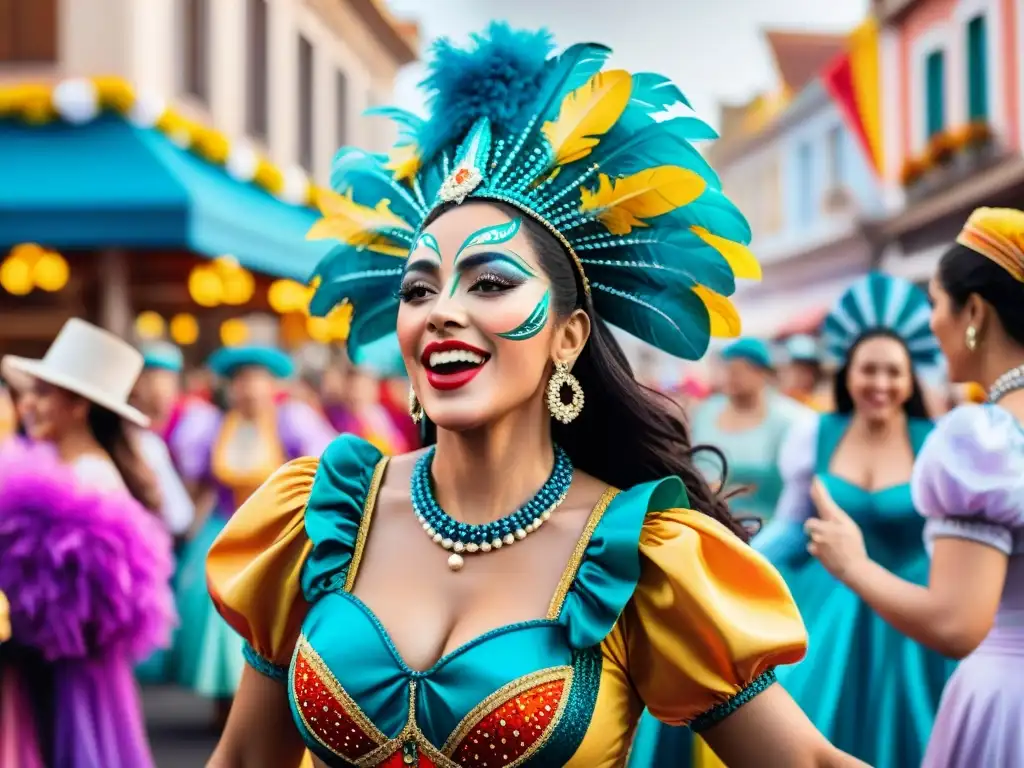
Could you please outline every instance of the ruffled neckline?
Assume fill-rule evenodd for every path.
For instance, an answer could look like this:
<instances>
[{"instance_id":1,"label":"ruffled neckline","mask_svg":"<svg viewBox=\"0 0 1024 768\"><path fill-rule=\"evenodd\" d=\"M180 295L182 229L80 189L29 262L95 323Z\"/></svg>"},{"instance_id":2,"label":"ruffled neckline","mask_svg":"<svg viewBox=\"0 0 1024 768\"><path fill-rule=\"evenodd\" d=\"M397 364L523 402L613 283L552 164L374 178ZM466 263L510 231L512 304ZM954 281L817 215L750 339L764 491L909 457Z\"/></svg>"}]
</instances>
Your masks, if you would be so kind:
<instances>
[{"instance_id":1,"label":"ruffled neckline","mask_svg":"<svg viewBox=\"0 0 1024 768\"><path fill-rule=\"evenodd\" d=\"M559 623L566 631L568 644L575 650L597 646L611 631L633 595L641 575L639 542L647 513L689 506L684 484L678 477L669 477L620 492L610 488L595 507L553 599L547 617L538 621ZM301 584L306 601L313 602L327 592L348 592L351 587L349 570L357 566L372 517L378 487L386 460L376 447L355 435L342 435L330 445L321 459L306 508L305 529L313 547L302 569Z\"/></svg>"}]
</instances>

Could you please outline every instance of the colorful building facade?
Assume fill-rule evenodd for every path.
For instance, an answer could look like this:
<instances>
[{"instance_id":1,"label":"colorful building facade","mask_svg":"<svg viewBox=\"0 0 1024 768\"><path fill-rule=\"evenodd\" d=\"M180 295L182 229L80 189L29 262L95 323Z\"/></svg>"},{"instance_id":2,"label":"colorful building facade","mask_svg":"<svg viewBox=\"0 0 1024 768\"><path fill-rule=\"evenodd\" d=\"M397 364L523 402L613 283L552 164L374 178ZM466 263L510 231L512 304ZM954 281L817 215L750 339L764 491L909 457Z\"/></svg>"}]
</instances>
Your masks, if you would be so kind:
<instances>
[{"instance_id":1,"label":"colorful building facade","mask_svg":"<svg viewBox=\"0 0 1024 768\"><path fill-rule=\"evenodd\" d=\"M304 241L320 190L327 185L332 154L340 144L356 144L377 152L391 143L385 120L360 117L364 109L387 102L397 70L416 58L417 28L394 20L376 0L106 0L34 0L30 3L0 3L0 324L0 346L30 355L40 350L69 315L90 318L127 337L140 313L152 320L191 317L198 332L184 334L205 351L224 340L216 332L227 320L272 313L275 298L267 292L275 276L304 281L329 244ZM35 278L41 263L49 265L58 254L67 275L59 289Z\"/></svg>"},{"instance_id":2,"label":"colorful building facade","mask_svg":"<svg viewBox=\"0 0 1024 768\"><path fill-rule=\"evenodd\" d=\"M981 205L1021 205L1024 201L1024 122L1021 115L1024 104L1021 45L1024 8L1023 0L875 0L874 11L881 26L879 67L888 74L882 84L884 159L883 169L890 217L879 226L876 237L883 246L880 263L886 270L923 282L933 273L936 263L972 208Z\"/></svg>"},{"instance_id":3,"label":"colorful building facade","mask_svg":"<svg viewBox=\"0 0 1024 768\"><path fill-rule=\"evenodd\" d=\"M881 188L863 151L822 81L821 72L845 49L846 36L769 31L766 36L779 73L778 96L769 102L776 108L764 114L765 96L742 109L745 115L730 115L736 108L724 108L722 137L708 154L721 176L725 190L735 197L750 220L754 235L752 246L763 267L763 280L740 287L736 299L746 327L763 336L782 336L814 329L828 306L852 278L870 268L872 249L860 221L881 212Z\"/></svg>"}]
</instances>

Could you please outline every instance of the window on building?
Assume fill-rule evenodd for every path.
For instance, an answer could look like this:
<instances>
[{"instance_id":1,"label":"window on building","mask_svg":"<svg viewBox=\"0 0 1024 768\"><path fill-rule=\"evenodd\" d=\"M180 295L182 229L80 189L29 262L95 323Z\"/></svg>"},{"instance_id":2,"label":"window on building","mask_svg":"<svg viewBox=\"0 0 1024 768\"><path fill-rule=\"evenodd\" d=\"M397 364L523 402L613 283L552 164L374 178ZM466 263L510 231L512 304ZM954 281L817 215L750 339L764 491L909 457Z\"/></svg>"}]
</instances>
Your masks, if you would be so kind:
<instances>
[{"instance_id":1,"label":"window on building","mask_svg":"<svg viewBox=\"0 0 1024 768\"><path fill-rule=\"evenodd\" d=\"M797 217L799 226L807 226L813 223L816 209L813 190L813 156L811 142L805 141L799 145L797 152Z\"/></svg>"},{"instance_id":2,"label":"window on building","mask_svg":"<svg viewBox=\"0 0 1024 768\"><path fill-rule=\"evenodd\" d=\"M988 115L988 96L987 33L986 18L983 14L971 19L967 27L968 102L968 116L970 120L985 120Z\"/></svg>"},{"instance_id":3,"label":"window on building","mask_svg":"<svg viewBox=\"0 0 1024 768\"><path fill-rule=\"evenodd\" d=\"M210 28L209 5L207 0L182 0L183 18L183 85L186 92L204 102L209 100L209 54Z\"/></svg>"},{"instance_id":4,"label":"window on building","mask_svg":"<svg viewBox=\"0 0 1024 768\"><path fill-rule=\"evenodd\" d=\"M57 0L0 0L0 62L33 63L51 63L57 60L58 34Z\"/></svg>"},{"instance_id":5,"label":"window on building","mask_svg":"<svg viewBox=\"0 0 1024 768\"><path fill-rule=\"evenodd\" d=\"M346 74L339 69L335 74L336 114L336 133L335 142L338 147L346 146L348 142L348 123L349 111L348 84Z\"/></svg>"},{"instance_id":6,"label":"window on building","mask_svg":"<svg viewBox=\"0 0 1024 768\"><path fill-rule=\"evenodd\" d=\"M934 51L926 57L925 67L926 134L929 139L944 130L946 117L945 96L945 57L943 51Z\"/></svg>"},{"instance_id":7,"label":"window on building","mask_svg":"<svg viewBox=\"0 0 1024 768\"><path fill-rule=\"evenodd\" d=\"M304 37L300 35L299 40L298 91L299 123L299 164L308 171L312 173L313 165L314 128L313 121L313 74L314 56L312 44Z\"/></svg>"},{"instance_id":8,"label":"window on building","mask_svg":"<svg viewBox=\"0 0 1024 768\"><path fill-rule=\"evenodd\" d=\"M842 186L844 182L844 150L845 144L843 131L841 125L835 125L829 129L826 139L827 165L827 186L828 190L836 189Z\"/></svg>"},{"instance_id":9,"label":"window on building","mask_svg":"<svg viewBox=\"0 0 1024 768\"><path fill-rule=\"evenodd\" d=\"M266 141L268 133L268 89L267 0L248 0L247 16L248 36L247 44L248 58L247 69L248 87L246 111L246 129L249 134Z\"/></svg>"}]
</instances>

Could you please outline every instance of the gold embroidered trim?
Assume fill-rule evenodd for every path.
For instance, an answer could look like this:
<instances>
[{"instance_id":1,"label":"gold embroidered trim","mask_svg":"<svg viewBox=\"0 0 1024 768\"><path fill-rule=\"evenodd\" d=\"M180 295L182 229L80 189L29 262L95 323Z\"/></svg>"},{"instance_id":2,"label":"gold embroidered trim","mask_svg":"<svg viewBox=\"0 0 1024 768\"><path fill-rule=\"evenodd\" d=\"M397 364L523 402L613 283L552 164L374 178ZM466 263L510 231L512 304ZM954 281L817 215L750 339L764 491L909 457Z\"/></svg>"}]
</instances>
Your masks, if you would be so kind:
<instances>
[{"instance_id":1,"label":"gold embroidered trim","mask_svg":"<svg viewBox=\"0 0 1024 768\"><path fill-rule=\"evenodd\" d=\"M550 603L546 618L550 620L557 620L564 605L565 600L581 565L587 548L596 529L608 507L620 491L615 488L609 487L603 494L591 512L584 530L573 551L571 558L564 571Z\"/></svg>"},{"instance_id":2,"label":"gold embroidered trim","mask_svg":"<svg viewBox=\"0 0 1024 768\"><path fill-rule=\"evenodd\" d=\"M490 695L476 706L466 715L446 742L442 750L445 756L451 758L464 740L471 732L475 726L495 710L516 697L535 687L560 680L564 681L563 693L547 727L541 737L529 747L525 753L502 768L514 768L523 764L537 753L545 745L556 728L567 704L575 670L570 666L562 666L537 671L512 681Z\"/></svg>"},{"instance_id":3,"label":"gold embroidered trim","mask_svg":"<svg viewBox=\"0 0 1024 768\"><path fill-rule=\"evenodd\" d=\"M344 689L319 655L312 647L304 635L300 635L294 651L291 666L291 689L295 692L295 682L294 678L297 656L302 651L307 662L331 695L370 740L379 745L385 745L388 741L387 736L379 730L354 700ZM347 759L324 741L311 726L302 710L301 703L297 701L295 709L298 713L304 727L325 749L343 759ZM360 767L377 765L367 759L379 752L379 748L355 762Z\"/></svg>"},{"instance_id":4,"label":"gold embroidered trim","mask_svg":"<svg viewBox=\"0 0 1024 768\"><path fill-rule=\"evenodd\" d=\"M354 586L358 570L368 536L372 517L375 509L377 497L388 462L388 457L383 457L376 464L365 502L358 532L344 587L344 592L351 592Z\"/></svg>"},{"instance_id":5,"label":"gold embroidered trim","mask_svg":"<svg viewBox=\"0 0 1024 768\"><path fill-rule=\"evenodd\" d=\"M411 679L409 686L409 713L406 724L397 737L391 739L356 763L357 768L367 768L381 765L404 747L406 743L411 742L439 768L461 768L427 740L418 728L416 721L416 679Z\"/></svg>"}]
</instances>

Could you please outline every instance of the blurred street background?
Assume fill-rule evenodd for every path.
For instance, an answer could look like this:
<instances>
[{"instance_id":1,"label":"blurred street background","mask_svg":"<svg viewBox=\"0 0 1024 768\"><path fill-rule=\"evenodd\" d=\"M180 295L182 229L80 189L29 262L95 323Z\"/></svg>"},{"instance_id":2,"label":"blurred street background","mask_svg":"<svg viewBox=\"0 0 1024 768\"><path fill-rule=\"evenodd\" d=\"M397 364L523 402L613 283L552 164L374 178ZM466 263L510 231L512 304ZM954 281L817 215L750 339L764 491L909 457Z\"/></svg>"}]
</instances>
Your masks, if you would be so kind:
<instances>
[{"instance_id":1,"label":"blurred street background","mask_svg":"<svg viewBox=\"0 0 1024 768\"><path fill-rule=\"evenodd\" d=\"M83 317L140 346L165 341L181 352L173 395L228 407L224 388L204 363L219 348L270 345L286 353L299 370L274 397L309 404L338 432L356 432L390 454L417 448L419 436L407 413L407 381L351 364L343 351L352 309L344 303L324 319L308 316L309 276L331 243L305 240L339 145L386 153L396 137L390 122L363 111L391 104L423 110L421 60L436 38L449 34L460 42L493 19L551 30L560 47L582 40L602 41L614 49L613 65L670 75L720 137L700 147L753 227L752 249L764 268L760 283L741 281L735 299L747 334L760 337L783 363L788 339L808 336L816 344L825 312L854 279L876 268L924 285L971 209L982 204L1020 206L1024 198L1024 0L558 0L0 0L0 353L40 357L68 318ZM170 684L144 688L147 723L160 768L201 766L216 741L214 705ZM623 335L637 377L691 409L722 388L715 356L684 364ZM941 377L928 383L935 414L959 397ZM0 401L0 436L16 427Z\"/></svg>"}]
</instances>

